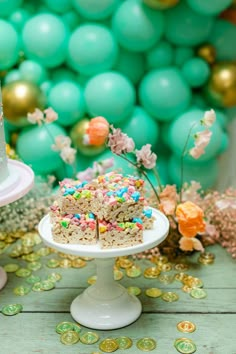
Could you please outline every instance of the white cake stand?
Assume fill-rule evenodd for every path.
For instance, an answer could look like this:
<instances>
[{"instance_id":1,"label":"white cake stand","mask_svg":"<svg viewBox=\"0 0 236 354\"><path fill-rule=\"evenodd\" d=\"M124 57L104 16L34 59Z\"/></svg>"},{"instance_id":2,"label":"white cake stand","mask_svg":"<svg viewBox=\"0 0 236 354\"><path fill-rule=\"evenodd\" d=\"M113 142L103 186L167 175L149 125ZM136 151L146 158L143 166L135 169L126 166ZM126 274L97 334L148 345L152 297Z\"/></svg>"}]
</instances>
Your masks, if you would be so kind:
<instances>
[{"instance_id":1,"label":"white cake stand","mask_svg":"<svg viewBox=\"0 0 236 354\"><path fill-rule=\"evenodd\" d=\"M8 165L9 175L7 179L0 184L0 207L11 203L19 199L25 195L33 187L34 181L34 174L31 168L21 162L14 160L8 159ZM0 267L0 289L2 289L7 281L7 277L6 273L2 267Z\"/></svg>"},{"instance_id":2,"label":"white cake stand","mask_svg":"<svg viewBox=\"0 0 236 354\"><path fill-rule=\"evenodd\" d=\"M114 258L117 257L138 253L155 246L162 242L168 234L169 228L169 222L165 215L153 208L153 216L156 218L153 229L144 231L144 243L132 247L111 249L101 249L99 243L95 245L77 245L56 243L52 237L49 215L45 216L39 223L39 232L45 244L49 246L65 253L81 256L91 257L95 258L97 273L97 279L96 283L87 288L83 293L75 298L72 303L70 309L72 317L78 322L83 325L90 328L97 329L109 330L123 327L132 323L140 316L142 309L141 303L136 296L130 295L124 287L114 281L113 272Z\"/></svg>"}]
</instances>

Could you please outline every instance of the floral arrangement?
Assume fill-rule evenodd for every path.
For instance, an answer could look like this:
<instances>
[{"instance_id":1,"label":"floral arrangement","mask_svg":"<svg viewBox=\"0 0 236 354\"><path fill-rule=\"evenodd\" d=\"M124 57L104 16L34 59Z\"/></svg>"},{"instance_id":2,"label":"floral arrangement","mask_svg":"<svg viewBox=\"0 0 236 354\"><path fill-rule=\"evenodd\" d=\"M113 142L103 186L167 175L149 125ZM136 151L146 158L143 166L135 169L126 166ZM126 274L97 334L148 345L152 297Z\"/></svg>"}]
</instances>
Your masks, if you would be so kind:
<instances>
[{"instance_id":1,"label":"floral arrangement","mask_svg":"<svg viewBox=\"0 0 236 354\"><path fill-rule=\"evenodd\" d=\"M132 138L123 133L120 128L116 128L103 117L94 117L89 124L84 139L84 144L99 146L106 144L113 154L118 155L131 164L136 167L138 173L146 178L150 187L148 198L150 205L156 207L166 215L170 222L170 232L166 240L158 247L157 252L176 254L181 252L204 251L204 246L218 242L236 257L236 217L236 191L230 189L223 193L215 191L204 192L199 183L194 181L189 185L183 184L178 192L175 185L162 186L156 168L157 156L151 149L151 144L146 144L139 150L135 149L135 144ZM183 149L181 163L181 177L183 181L184 167L184 156L188 154L197 160L205 152L205 148L209 144L212 133L209 129L214 123L216 118L214 110L206 111L201 121L192 125ZM73 165L75 159L76 151L71 145L71 139L66 136L59 136L52 140L52 149L58 152L65 163ZM101 162L94 162L92 167L76 174L76 178L83 180L90 180L99 175L104 173L113 166L113 159L107 159ZM57 119L57 114L49 107L42 112L38 109L28 115L28 120L33 124L44 124L45 128L50 123ZM196 124L205 128L194 134L194 146L187 151L188 142ZM148 170L152 170L157 180L156 188L148 177ZM149 251L153 254L153 250Z\"/></svg>"}]
</instances>

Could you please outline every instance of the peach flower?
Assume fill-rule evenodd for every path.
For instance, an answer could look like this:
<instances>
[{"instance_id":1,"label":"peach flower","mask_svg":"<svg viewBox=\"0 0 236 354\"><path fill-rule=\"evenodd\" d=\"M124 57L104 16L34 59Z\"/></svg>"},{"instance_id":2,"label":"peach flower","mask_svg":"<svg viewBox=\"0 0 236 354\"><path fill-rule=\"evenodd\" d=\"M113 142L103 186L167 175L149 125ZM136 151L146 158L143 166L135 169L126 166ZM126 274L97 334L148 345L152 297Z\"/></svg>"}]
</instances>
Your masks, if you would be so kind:
<instances>
[{"instance_id":1,"label":"peach flower","mask_svg":"<svg viewBox=\"0 0 236 354\"><path fill-rule=\"evenodd\" d=\"M174 185L166 185L166 186L163 190L159 195L161 203L159 204L159 208L164 214L169 215L173 215L175 211L177 200L177 195L176 186Z\"/></svg>"},{"instance_id":2,"label":"peach flower","mask_svg":"<svg viewBox=\"0 0 236 354\"><path fill-rule=\"evenodd\" d=\"M177 206L176 212L176 216L178 220L178 227L179 231L183 236L188 237L195 237L198 233L206 231L205 230L205 223L203 219L204 215L203 210L195 204L190 201L185 201L187 202L182 203Z\"/></svg>"},{"instance_id":3,"label":"peach flower","mask_svg":"<svg viewBox=\"0 0 236 354\"><path fill-rule=\"evenodd\" d=\"M103 145L106 141L109 133L109 124L105 118L100 116L99 117L93 118L89 123L86 133L88 137L88 143L92 145L99 146Z\"/></svg>"},{"instance_id":4,"label":"peach flower","mask_svg":"<svg viewBox=\"0 0 236 354\"><path fill-rule=\"evenodd\" d=\"M203 252L204 250L204 249L200 241L196 238L182 237L179 241L180 249L184 251L191 251L195 250Z\"/></svg>"}]
</instances>

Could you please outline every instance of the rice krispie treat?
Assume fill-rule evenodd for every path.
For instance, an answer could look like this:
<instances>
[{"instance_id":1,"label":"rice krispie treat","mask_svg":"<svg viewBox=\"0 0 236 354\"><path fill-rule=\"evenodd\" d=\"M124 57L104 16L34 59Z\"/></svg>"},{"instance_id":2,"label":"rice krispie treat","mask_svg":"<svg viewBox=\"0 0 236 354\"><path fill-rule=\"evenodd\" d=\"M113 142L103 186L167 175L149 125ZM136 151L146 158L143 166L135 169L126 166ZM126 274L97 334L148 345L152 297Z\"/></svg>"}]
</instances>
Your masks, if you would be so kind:
<instances>
[{"instance_id":1,"label":"rice krispie treat","mask_svg":"<svg viewBox=\"0 0 236 354\"><path fill-rule=\"evenodd\" d=\"M103 220L99 220L99 237L101 248L105 249L106 248L121 248L133 246L139 244L143 243L143 230L142 219L137 218L129 222L110 222Z\"/></svg>"},{"instance_id":2,"label":"rice krispie treat","mask_svg":"<svg viewBox=\"0 0 236 354\"><path fill-rule=\"evenodd\" d=\"M52 233L54 241L60 243L81 244L86 245L97 244L97 239L96 220L94 214L90 213L86 214L73 214L61 213L60 209L56 203L50 208L50 217L52 225Z\"/></svg>"},{"instance_id":3,"label":"rice krispie treat","mask_svg":"<svg viewBox=\"0 0 236 354\"><path fill-rule=\"evenodd\" d=\"M153 215L152 210L150 207L145 206L142 212L141 218L143 222L143 226L145 230L152 229L154 224L155 218Z\"/></svg>"}]
</instances>

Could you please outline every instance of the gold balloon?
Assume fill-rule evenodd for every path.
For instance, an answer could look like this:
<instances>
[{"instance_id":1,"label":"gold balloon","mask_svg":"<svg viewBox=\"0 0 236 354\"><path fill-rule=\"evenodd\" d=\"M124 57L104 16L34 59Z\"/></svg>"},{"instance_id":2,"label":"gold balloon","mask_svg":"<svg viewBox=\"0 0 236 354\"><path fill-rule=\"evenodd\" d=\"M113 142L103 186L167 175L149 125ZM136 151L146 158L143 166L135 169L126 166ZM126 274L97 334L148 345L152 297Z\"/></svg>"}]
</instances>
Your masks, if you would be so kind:
<instances>
[{"instance_id":1,"label":"gold balloon","mask_svg":"<svg viewBox=\"0 0 236 354\"><path fill-rule=\"evenodd\" d=\"M83 138L86 133L86 129L88 128L89 120L88 118L84 118L77 123L73 126L70 132L70 136L73 143L74 147L78 149L78 151L87 156L93 156L97 155L103 151L105 150L105 145L102 146L86 145L83 142Z\"/></svg>"},{"instance_id":2,"label":"gold balloon","mask_svg":"<svg viewBox=\"0 0 236 354\"><path fill-rule=\"evenodd\" d=\"M232 62L221 62L215 64L212 68L211 75L209 81L204 90L207 99L213 104L219 107L231 107L236 105L236 64Z\"/></svg>"},{"instance_id":3,"label":"gold balloon","mask_svg":"<svg viewBox=\"0 0 236 354\"><path fill-rule=\"evenodd\" d=\"M216 52L215 47L209 44L204 44L198 48L197 51L197 55L203 59L210 64L210 65L214 63L216 58Z\"/></svg>"},{"instance_id":4,"label":"gold balloon","mask_svg":"<svg viewBox=\"0 0 236 354\"><path fill-rule=\"evenodd\" d=\"M154 9L161 10L163 10L174 7L175 6L178 4L180 0L143 0L144 3L148 6Z\"/></svg>"},{"instance_id":5,"label":"gold balloon","mask_svg":"<svg viewBox=\"0 0 236 354\"><path fill-rule=\"evenodd\" d=\"M43 109L46 101L46 97L39 87L33 83L26 81L15 81L5 85L2 90L2 95L4 114L5 118L11 123L16 126L22 127L28 125L27 116L27 112L33 112L36 108Z\"/></svg>"}]
</instances>

